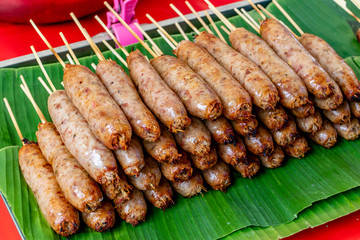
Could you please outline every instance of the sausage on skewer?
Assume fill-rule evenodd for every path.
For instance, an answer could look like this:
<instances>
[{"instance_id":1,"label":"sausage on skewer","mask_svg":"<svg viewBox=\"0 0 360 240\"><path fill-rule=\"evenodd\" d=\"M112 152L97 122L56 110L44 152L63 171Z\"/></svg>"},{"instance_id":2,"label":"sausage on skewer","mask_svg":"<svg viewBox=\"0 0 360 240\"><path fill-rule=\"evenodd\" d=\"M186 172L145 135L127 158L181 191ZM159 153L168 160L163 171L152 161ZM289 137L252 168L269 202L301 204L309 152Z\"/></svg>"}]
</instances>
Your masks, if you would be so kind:
<instances>
[{"instance_id":1,"label":"sausage on skewer","mask_svg":"<svg viewBox=\"0 0 360 240\"><path fill-rule=\"evenodd\" d=\"M112 201L106 200L105 201L104 200L99 208L92 212L85 213L81 213L83 221L92 229L98 232L103 232L113 227L115 223L115 212L111 202Z\"/></svg>"},{"instance_id":2,"label":"sausage on skewer","mask_svg":"<svg viewBox=\"0 0 360 240\"><path fill-rule=\"evenodd\" d=\"M329 119L332 123L339 124L345 123L350 121L351 117L351 112L350 107L347 101L344 101L342 105L340 105L337 109L333 110L323 110L322 112L325 117Z\"/></svg>"},{"instance_id":3,"label":"sausage on skewer","mask_svg":"<svg viewBox=\"0 0 360 240\"><path fill-rule=\"evenodd\" d=\"M134 176L128 176L129 182L133 185L138 189L140 190L144 190L155 189L158 185L160 181L161 177L161 173L158 165L156 161L150 156L146 156L145 159L145 165L139 173L138 177Z\"/></svg>"},{"instance_id":4,"label":"sausage on skewer","mask_svg":"<svg viewBox=\"0 0 360 240\"><path fill-rule=\"evenodd\" d=\"M236 132L237 133L243 136L245 136L256 133L256 129L258 125L258 122L254 115L249 118L231 121L233 127Z\"/></svg>"},{"instance_id":5,"label":"sausage on skewer","mask_svg":"<svg viewBox=\"0 0 360 240\"><path fill-rule=\"evenodd\" d=\"M267 168L275 168L280 167L285 157L285 155L282 149L279 145L275 144L274 150L272 154L268 156L259 156L259 158L263 166L264 166Z\"/></svg>"},{"instance_id":6,"label":"sausage on skewer","mask_svg":"<svg viewBox=\"0 0 360 240\"><path fill-rule=\"evenodd\" d=\"M151 60L151 63L161 76L166 83L180 98L190 114L201 119L206 119L213 120L220 116L223 108L219 98L206 82L185 63L175 57L166 55L163 55Z\"/></svg>"},{"instance_id":7,"label":"sausage on skewer","mask_svg":"<svg viewBox=\"0 0 360 240\"><path fill-rule=\"evenodd\" d=\"M289 115L288 116L288 121L285 125L281 130L275 131L270 130L273 138L277 145L284 146L291 143L295 141L297 136L298 136L298 130L297 132L296 124L293 118Z\"/></svg>"},{"instance_id":8,"label":"sausage on skewer","mask_svg":"<svg viewBox=\"0 0 360 240\"><path fill-rule=\"evenodd\" d=\"M260 162L258 157L250 152L248 152L246 158L242 161L236 165L232 167L238 172L245 178L246 177L250 178L256 174L259 171L260 167Z\"/></svg>"},{"instance_id":9,"label":"sausage on skewer","mask_svg":"<svg viewBox=\"0 0 360 240\"><path fill-rule=\"evenodd\" d=\"M310 149L306 140L305 137L301 136L299 136L295 141L283 147L285 154L291 157L298 158L303 158L305 155Z\"/></svg>"},{"instance_id":10,"label":"sausage on skewer","mask_svg":"<svg viewBox=\"0 0 360 240\"><path fill-rule=\"evenodd\" d=\"M232 48L225 43L219 38L210 33L202 32L195 39L196 44L197 44L204 48L228 71L237 79L250 95L253 103L260 108L268 110L270 109L274 109L279 99L279 94L275 86L260 68L254 63Z\"/></svg>"},{"instance_id":11,"label":"sausage on skewer","mask_svg":"<svg viewBox=\"0 0 360 240\"><path fill-rule=\"evenodd\" d=\"M173 197L173 192L171 187L168 181L163 177L162 177L158 186L158 187L152 190L148 190L144 191L145 196L148 201L156 207L164 210L164 209L169 207L174 204Z\"/></svg>"},{"instance_id":12,"label":"sausage on skewer","mask_svg":"<svg viewBox=\"0 0 360 240\"><path fill-rule=\"evenodd\" d=\"M323 123L321 115L319 111L317 110L315 110L315 114L305 118L296 118L296 121L297 125L301 131L308 133L314 133L321 129L322 123Z\"/></svg>"},{"instance_id":13,"label":"sausage on skewer","mask_svg":"<svg viewBox=\"0 0 360 240\"><path fill-rule=\"evenodd\" d=\"M234 140L235 135L232 126L228 120L221 116L215 120L211 121L207 120L203 120L206 126L210 132L212 137L217 143L222 144L232 143Z\"/></svg>"},{"instance_id":14,"label":"sausage on skewer","mask_svg":"<svg viewBox=\"0 0 360 240\"><path fill-rule=\"evenodd\" d=\"M73 103L86 120L97 139L110 149L115 150L120 148L127 149L127 146L131 139L132 129L126 117L120 108L104 87L99 78L89 69L85 66L79 65L74 65L66 64L64 71L63 80L66 92Z\"/></svg>"},{"instance_id":15,"label":"sausage on skewer","mask_svg":"<svg viewBox=\"0 0 360 240\"><path fill-rule=\"evenodd\" d=\"M88 124L63 90L58 90L51 94L48 100L48 109L54 124L59 132L64 143L69 151L78 161L94 180L107 189L108 197L113 200L118 193L123 193L123 197L126 198L127 194L126 189L121 189L121 181L118 175L117 163L113 153L95 138Z\"/></svg>"},{"instance_id":16,"label":"sausage on skewer","mask_svg":"<svg viewBox=\"0 0 360 240\"><path fill-rule=\"evenodd\" d=\"M88 174L85 170L69 152L62 141L60 136L53 123L48 122L44 123L40 123L36 134L39 146L46 159L52 167L58 183L66 199L76 208L80 211L83 212L95 211L100 205L103 198L102 192L97 184Z\"/></svg>"},{"instance_id":17,"label":"sausage on skewer","mask_svg":"<svg viewBox=\"0 0 360 240\"><path fill-rule=\"evenodd\" d=\"M191 117L191 124L182 132L175 133L174 136L176 141L179 145L181 147L186 151L192 154L201 156L206 154L210 151L211 139L211 135L209 131L205 126L202 121L195 117Z\"/></svg>"},{"instance_id":18,"label":"sausage on skewer","mask_svg":"<svg viewBox=\"0 0 360 240\"><path fill-rule=\"evenodd\" d=\"M80 225L80 221L78 212L65 198L57 182L52 168L45 158L37 144L26 139L24 141L25 145L19 150L19 164L25 180L28 185L34 194L41 211L46 220L54 231L59 234L66 237L75 233L78 229Z\"/></svg>"},{"instance_id":19,"label":"sausage on skewer","mask_svg":"<svg viewBox=\"0 0 360 240\"><path fill-rule=\"evenodd\" d=\"M202 191L200 190L205 190L204 186L203 185L203 180L200 173L196 171L193 174L190 179L183 181L178 181L170 182L173 189L181 195L185 197L191 197L200 193Z\"/></svg>"},{"instance_id":20,"label":"sausage on skewer","mask_svg":"<svg viewBox=\"0 0 360 240\"><path fill-rule=\"evenodd\" d=\"M236 136L236 137L233 144L219 144L217 145L218 153L219 157L226 163L230 165L234 166L246 159L246 149L242 140L240 137Z\"/></svg>"},{"instance_id":21,"label":"sausage on skewer","mask_svg":"<svg viewBox=\"0 0 360 240\"><path fill-rule=\"evenodd\" d=\"M192 176L193 170L192 165L191 167L191 162L188 155L184 150L180 150L181 156L179 159L172 163L162 163L160 167L162 173L164 177L170 181L187 180Z\"/></svg>"},{"instance_id":22,"label":"sausage on skewer","mask_svg":"<svg viewBox=\"0 0 360 240\"><path fill-rule=\"evenodd\" d=\"M120 65L118 65L115 61L109 60L100 61L96 68L96 73L111 95L123 111L130 123L134 133L144 140L152 142L158 138L160 134L159 124L153 115L145 105L141 99L130 77L125 72Z\"/></svg>"},{"instance_id":23,"label":"sausage on skewer","mask_svg":"<svg viewBox=\"0 0 360 240\"><path fill-rule=\"evenodd\" d=\"M268 129L266 129L263 125L259 124L254 135L249 135L245 137L244 138L244 143L248 151L249 151L259 156L268 156L272 153L274 149L274 145L273 140L271 134Z\"/></svg>"},{"instance_id":24,"label":"sausage on skewer","mask_svg":"<svg viewBox=\"0 0 360 240\"><path fill-rule=\"evenodd\" d=\"M230 169L228 165L222 161L217 161L219 162L212 167L212 168L202 171L202 173L206 182L215 190L225 191L226 188L231 184Z\"/></svg>"},{"instance_id":25,"label":"sausage on skewer","mask_svg":"<svg viewBox=\"0 0 360 240\"><path fill-rule=\"evenodd\" d=\"M207 51L194 43L190 41L183 41L179 43L175 52L178 58L186 63L198 74L203 78L218 95L222 103L224 109L223 113L227 118L232 120L250 117L252 108L251 99L249 95L236 79L221 66Z\"/></svg>"},{"instance_id":26,"label":"sausage on skewer","mask_svg":"<svg viewBox=\"0 0 360 240\"><path fill-rule=\"evenodd\" d=\"M274 110L255 109L256 113L257 116L262 123L271 130L277 131L283 128L288 120L288 116L284 109L284 108L279 105L278 104Z\"/></svg>"},{"instance_id":27,"label":"sausage on skewer","mask_svg":"<svg viewBox=\"0 0 360 240\"><path fill-rule=\"evenodd\" d=\"M183 131L190 123L190 119L183 104L179 98L166 84L156 71L139 50L135 50L127 57L127 61L130 75L136 86L139 93L146 104L149 108L164 125L172 132Z\"/></svg>"},{"instance_id":28,"label":"sausage on skewer","mask_svg":"<svg viewBox=\"0 0 360 240\"><path fill-rule=\"evenodd\" d=\"M217 149L213 146L212 146L209 153L206 154L202 156L198 156L190 154L191 162L192 160L192 165L198 169L203 170L211 168L212 166L216 164L218 160L218 156L216 150Z\"/></svg>"},{"instance_id":29,"label":"sausage on skewer","mask_svg":"<svg viewBox=\"0 0 360 240\"><path fill-rule=\"evenodd\" d=\"M325 148L330 148L334 146L336 144L337 140L337 132L336 130L329 121L330 120L324 119L323 121L322 128L318 131L314 133L312 133L308 135L315 143L320 145L324 147Z\"/></svg>"},{"instance_id":30,"label":"sausage on skewer","mask_svg":"<svg viewBox=\"0 0 360 240\"><path fill-rule=\"evenodd\" d=\"M116 204L115 203L115 208L121 218L134 226L138 225L140 222L145 220L145 216L147 212L147 206L142 192L137 189L134 189L130 195L128 200L127 201Z\"/></svg>"}]
</instances>

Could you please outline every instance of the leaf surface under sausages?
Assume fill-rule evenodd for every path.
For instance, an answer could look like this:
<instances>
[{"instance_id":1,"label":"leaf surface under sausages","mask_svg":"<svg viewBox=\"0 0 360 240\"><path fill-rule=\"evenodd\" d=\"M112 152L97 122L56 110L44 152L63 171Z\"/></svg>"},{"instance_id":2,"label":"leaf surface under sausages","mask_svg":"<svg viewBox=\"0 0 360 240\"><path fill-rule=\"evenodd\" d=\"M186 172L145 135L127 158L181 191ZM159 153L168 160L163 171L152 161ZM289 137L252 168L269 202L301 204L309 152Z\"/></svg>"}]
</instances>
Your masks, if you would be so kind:
<instances>
[{"instance_id":1,"label":"leaf surface under sausages","mask_svg":"<svg viewBox=\"0 0 360 240\"><path fill-rule=\"evenodd\" d=\"M177 204L164 212L149 206L147 221L134 228L122 221L117 221L115 228L110 231L100 234L82 226L80 232L69 239L208 239L224 237L234 239L257 239L275 239L279 236L287 236L311 226L315 226L347 214L360 208L360 188L355 188L360 186L360 140L351 142L340 140L334 149L327 150L311 144L312 150L303 160L289 159L282 168L271 170L263 170L252 180L240 178L239 174L233 174L233 183L226 193L211 191L191 199L175 198ZM19 225L27 239L56 239L60 238L50 228L40 213L33 195L27 186L19 170L17 158L18 147L5 147L13 145L21 145L7 112L3 111L0 115L0 149L0 190L5 196ZM353 20L331 1L323 0L300 1L296 0L278 0L304 31L316 34L328 41L342 57L360 55L360 45L356 41L348 21ZM21 82L19 76L24 75L29 87L46 118L50 120L46 104L48 95L36 78L43 75L37 66L12 69L0 69L0 98L7 97L18 121L24 136L34 141L39 120L30 103L18 86ZM58 89L62 89L61 83L63 71L59 63L45 64L45 68ZM360 77L360 58L350 58L346 59ZM171 54L171 50L163 39L154 39L166 54ZM91 62L97 63L96 55L79 59L81 63L90 67ZM246 23L237 16L230 19L237 27L243 26L250 29ZM287 24L285 19L271 4L268 9ZM105 57L115 59L111 53L106 52ZM137 44L133 46L146 53L142 47ZM258 19L258 15L252 11L251 15ZM176 34L175 39L180 42L181 37Z\"/></svg>"}]
</instances>

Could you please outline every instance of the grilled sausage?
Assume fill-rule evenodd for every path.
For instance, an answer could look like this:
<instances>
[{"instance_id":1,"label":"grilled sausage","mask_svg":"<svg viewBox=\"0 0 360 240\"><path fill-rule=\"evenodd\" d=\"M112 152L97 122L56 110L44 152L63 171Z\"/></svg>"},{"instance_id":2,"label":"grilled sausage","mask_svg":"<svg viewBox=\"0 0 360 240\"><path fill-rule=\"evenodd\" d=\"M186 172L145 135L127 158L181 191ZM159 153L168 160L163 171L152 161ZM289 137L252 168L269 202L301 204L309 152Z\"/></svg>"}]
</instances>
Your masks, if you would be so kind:
<instances>
[{"instance_id":1,"label":"grilled sausage","mask_svg":"<svg viewBox=\"0 0 360 240\"><path fill-rule=\"evenodd\" d=\"M333 92L333 93L331 96L324 99L321 99L316 97L315 96L313 101L314 105L321 109L328 110L333 110L339 107L343 102L343 96L340 88L338 85L334 85Z\"/></svg>"},{"instance_id":2,"label":"grilled sausage","mask_svg":"<svg viewBox=\"0 0 360 240\"><path fill-rule=\"evenodd\" d=\"M144 141L142 142L144 147L148 154L149 154L160 163L167 162L171 163L172 162L178 159L180 156L178 153L178 149L177 149L175 140L172 134L168 132L168 131L164 125L160 124L161 132L161 134L159 138L154 142L150 142Z\"/></svg>"},{"instance_id":3,"label":"grilled sausage","mask_svg":"<svg viewBox=\"0 0 360 240\"><path fill-rule=\"evenodd\" d=\"M346 98L350 101L360 101L360 83L356 76L354 72L347 64L335 51L328 43L319 37L309 33L305 33L298 39L305 48L321 65L327 72L336 82L340 87Z\"/></svg>"},{"instance_id":4,"label":"grilled sausage","mask_svg":"<svg viewBox=\"0 0 360 240\"><path fill-rule=\"evenodd\" d=\"M283 147L285 154L291 157L298 158L303 158L305 155L310 149L306 140L305 137L301 136L299 136L295 141Z\"/></svg>"},{"instance_id":5,"label":"grilled sausage","mask_svg":"<svg viewBox=\"0 0 360 240\"><path fill-rule=\"evenodd\" d=\"M315 113L315 109L313 103L309 101L308 103L297 108L292 109L291 112L295 117L302 118L307 117Z\"/></svg>"},{"instance_id":6,"label":"grilled sausage","mask_svg":"<svg viewBox=\"0 0 360 240\"><path fill-rule=\"evenodd\" d=\"M107 186L108 198L113 199L121 190L120 177L119 179L116 160L112 152L96 139L88 124L63 90L59 90L51 94L48 100L48 109L53 122L60 134L65 145L69 151L77 160L93 179L104 187Z\"/></svg>"},{"instance_id":7,"label":"grilled sausage","mask_svg":"<svg viewBox=\"0 0 360 240\"><path fill-rule=\"evenodd\" d=\"M308 92L300 77L292 70L286 62L284 62L264 40L244 28L237 28L236 30L231 32L229 36L229 40L234 48L246 57L258 65L276 86L278 90L280 98L280 103L285 107L289 109L296 109L306 104L308 100Z\"/></svg>"},{"instance_id":8,"label":"grilled sausage","mask_svg":"<svg viewBox=\"0 0 360 240\"><path fill-rule=\"evenodd\" d=\"M250 117L250 118L238 120L231 121L233 127L236 133L237 133L243 136L246 136L250 134L254 134L256 133L256 129L258 125L258 122L254 115Z\"/></svg>"},{"instance_id":9,"label":"grilled sausage","mask_svg":"<svg viewBox=\"0 0 360 240\"><path fill-rule=\"evenodd\" d=\"M122 202L128 200L129 198L129 196L133 188L133 186L128 183L125 175L122 169L120 168L118 172L119 178L119 184L121 191L117 194L113 200L113 202L120 201ZM111 192L113 188L109 185L105 186L106 185L102 185L102 188L104 192L108 197L109 193L110 192Z\"/></svg>"},{"instance_id":10,"label":"grilled sausage","mask_svg":"<svg viewBox=\"0 0 360 240\"><path fill-rule=\"evenodd\" d=\"M323 122L322 128L318 131L309 135L309 136L315 143L320 145L324 147L325 148L330 148L334 146L336 144L337 140L337 132L336 130L329 121L330 120L324 119Z\"/></svg>"},{"instance_id":11,"label":"grilled sausage","mask_svg":"<svg viewBox=\"0 0 360 240\"><path fill-rule=\"evenodd\" d=\"M98 77L89 69L85 66L81 65L72 65L68 64L65 66L63 80L65 89L68 96L82 115L86 120L97 139L110 149L115 150L120 148L127 149L127 146L131 139L132 130L127 118L103 85Z\"/></svg>"},{"instance_id":12,"label":"grilled sausage","mask_svg":"<svg viewBox=\"0 0 360 240\"><path fill-rule=\"evenodd\" d=\"M59 234L66 237L75 233L78 229L80 225L80 221L78 212L65 198L57 182L52 168L45 158L37 144L26 140L24 146L19 151L19 164L25 180L28 185L34 194L41 211L46 220L54 231Z\"/></svg>"},{"instance_id":13,"label":"grilled sausage","mask_svg":"<svg viewBox=\"0 0 360 240\"><path fill-rule=\"evenodd\" d=\"M124 171L125 174L131 176L139 176L139 174L141 170L145 165L143 150L140 141L136 136L132 136L131 143L130 141L129 146L127 150L121 150L123 149L116 150L114 151L115 155Z\"/></svg>"},{"instance_id":14,"label":"grilled sausage","mask_svg":"<svg viewBox=\"0 0 360 240\"><path fill-rule=\"evenodd\" d=\"M278 104L274 110L270 110L256 109L256 114L260 121L267 127L272 130L276 131L282 129L285 125L288 120L288 116L284 109L284 108L279 105Z\"/></svg>"},{"instance_id":15,"label":"grilled sausage","mask_svg":"<svg viewBox=\"0 0 360 240\"><path fill-rule=\"evenodd\" d=\"M262 37L275 51L284 61L288 63L293 70L302 78L309 92L316 96L317 98L324 99L329 97L334 93L333 90L336 84L321 66L291 33L284 25L275 19L267 19L261 22L260 33Z\"/></svg>"},{"instance_id":16,"label":"grilled sausage","mask_svg":"<svg viewBox=\"0 0 360 240\"><path fill-rule=\"evenodd\" d=\"M197 168L201 170L209 169L210 168L217 163L218 159L216 148L212 146L209 153L206 154L202 156L198 156L190 154L191 159L192 161L192 165Z\"/></svg>"},{"instance_id":17,"label":"grilled sausage","mask_svg":"<svg viewBox=\"0 0 360 240\"><path fill-rule=\"evenodd\" d=\"M203 180L199 172L194 172L190 179L183 181L178 181L170 182L171 185L173 189L181 195L185 197L191 197L200 193L202 191L200 190L205 190L204 186L203 185Z\"/></svg>"},{"instance_id":18,"label":"grilled sausage","mask_svg":"<svg viewBox=\"0 0 360 240\"><path fill-rule=\"evenodd\" d=\"M164 177L170 181L187 180L191 177L193 172L193 168L191 167L191 163L188 155L185 151L181 150L180 153L181 153L181 157L179 159L172 163L162 163L160 167L162 173Z\"/></svg>"},{"instance_id":19,"label":"grilled sausage","mask_svg":"<svg viewBox=\"0 0 360 240\"><path fill-rule=\"evenodd\" d=\"M271 134L268 129L266 129L263 125L259 124L254 135L249 135L245 137L244 138L244 143L248 151L249 151L259 156L270 156L274 149L274 145L273 140Z\"/></svg>"},{"instance_id":20,"label":"grilled sausage","mask_svg":"<svg viewBox=\"0 0 360 240\"><path fill-rule=\"evenodd\" d=\"M351 112L349 104L347 102L345 100L341 106L334 110L323 110L322 112L325 117L329 119L332 123L339 124L345 123L350 121L351 117Z\"/></svg>"},{"instance_id":21,"label":"grilled sausage","mask_svg":"<svg viewBox=\"0 0 360 240\"><path fill-rule=\"evenodd\" d=\"M265 109L274 109L277 103L280 99L279 94L275 86L260 68L254 63L232 48L220 39L210 33L205 32L201 32L195 39L196 44L206 49L228 72L232 74L235 79L238 80L250 95L253 103L260 108Z\"/></svg>"},{"instance_id":22,"label":"grilled sausage","mask_svg":"<svg viewBox=\"0 0 360 240\"><path fill-rule=\"evenodd\" d=\"M156 140L160 134L160 128L158 123L154 116L145 105L139 95L132 80L125 72L122 67L112 60L106 60L104 61L100 61L96 68L96 73L109 92L110 94L123 111L131 125L132 129L136 135L145 140L151 142Z\"/></svg>"},{"instance_id":23,"label":"grilled sausage","mask_svg":"<svg viewBox=\"0 0 360 240\"><path fill-rule=\"evenodd\" d=\"M340 136L347 140L354 140L358 138L360 134L360 124L357 118L352 118L350 122L342 124L334 124L334 126L336 130Z\"/></svg>"},{"instance_id":24,"label":"grilled sausage","mask_svg":"<svg viewBox=\"0 0 360 240\"><path fill-rule=\"evenodd\" d=\"M212 137L217 143L222 144L232 143L234 140L235 135L234 134L233 128L228 120L221 116L215 120L211 121L207 120L203 120L206 126L210 132Z\"/></svg>"},{"instance_id":25,"label":"grilled sausage","mask_svg":"<svg viewBox=\"0 0 360 240\"><path fill-rule=\"evenodd\" d=\"M168 181L163 177L162 177L158 186L158 187L152 190L148 190L144 191L145 196L148 201L156 207L164 210L164 209L169 207L174 204L173 197L173 192L171 187Z\"/></svg>"},{"instance_id":26,"label":"grilled sausage","mask_svg":"<svg viewBox=\"0 0 360 240\"><path fill-rule=\"evenodd\" d=\"M115 223L115 212L113 207L111 201L107 200L104 200L100 207L95 210L96 211L86 213L82 213L82 218L86 225L88 226L92 229L98 232L103 232L113 227Z\"/></svg>"},{"instance_id":27,"label":"grilled sausage","mask_svg":"<svg viewBox=\"0 0 360 240\"><path fill-rule=\"evenodd\" d=\"M259 171L260 167L260 162L257 156L249 152L244 160L237 164L238 165L233 166L231 166L245 178L246 177L250 178L256 174Z\"/></svg>"},{"instance_id":28,"label":"grilled sausage","mask_svg":"<svg viewBox=\"0 0 360 240\"><path fill-rule=\"evenodd\" d=\"M353 117L360 118L360 103L356 102L349 102L350 107L351 111L351 113L355 116Z\"/></svg>"},{"instance_id":29,"label":"grilled sausage","mask_svg":"<svg viewBox=\"0 0 360 240\"><path fill-rule=\"evenodd\" d=\"M207 83L186 64L175 57L167 55L163 55L149 61L161 76L166 83L180 98L190 114L199 118L213 120L220 116L223 108L220 99Z\"/></svg>"},{"instance_id":30,"label":"grilled sausage","mask_svg":"<svg viewBox=\"0 0 360 240\"><path fill-rule=\"evenodd\" d=\"M115 205L115 208L121 218L134 226L138 225L140 222L145 220L145 216L147 212L147 206L142 192L137 189L134 189L131 194L129 200L120 203Z\"/></svg>"},{"instance_id":31,"label":"grilled sausage","mask_svg":"<svg viewBox=\"0 0 360 240\"><path fill-rule=\"evenodd\" d=\"M217 151L220 158L226 163L230 165L234 166L245 160L246 156L246 149L243 142L240 137L236 136L236 138L233 144L218 144L217 147L218 151Z\"/></svg>"},{"instance_id":32,"label":"grilled sausage","mask_svg":"<svg viewBox=\"0 0 360 240\"><path fill-rule=\"evenodd\" d=\"M36 134L39 146L48 163L52 166L57 181L66 199L77 209L82 212L95 211L100 206L103 196L99 186L97 184L88 174L85 170L69 152L62 141L60 135L56 129L55 124L48 122L46 123L40 123Z\"/></svg>"},{"instance_id":33,"label":"grilled sausage","mask_svg":"<svg viewBox=\"0 0 360 240\"><path fill-rule=\"evenodd\" d=\"M209 84L210 87L216 92L220 99L224 108L223 113L227 118L232 120L250 117L252 108L251 99L249 95L236 79L221 66L206 50L200 47L193 42L189 41L181 41L175 51L175 53L179 58L186 63Z\"/></svg>"},{"instance_id":34,"label":"grilled sausage","mask_svg":"<svg viewBox=\"0 0 360 240\"><path fill-rule=\"evenodd\" d=\"M209 131L205 126L202 121L195 117L191 117L191 124L186 128L184 132L179 132L174 134L175 139L178 144L186 151L192 154L201 156L206 154L210 151L211 139L211 135Z\"/></svg>"},{"instance_id":35,"label":"grilled sausage","mask_svg":"<svg viewBox=\"0 0 360 240\"><path fill-rule=\"evenodd\" d=\"M320 112L316 108L315 113L315 114L305 118L296 118L296 121L297 125L301 131L308 133L314 133L320 130L323 122L322 119Z\"/></svg>"},{"instance_id":36,"label":"grilled sausage","mask_svg":"<svg viewBox=\"0 0 360 240\"><path fill-rule=\"evenodd\" d=\"M188 118L186 110L183 104L179 98L166 84L160 76L139 50L135 50L127 57L127 61L130 75L135 84L140 95L148 107L165 126L168 127L171 132L175 132L183 130L190 124L190 118Z\"/></svg>"},{"instance_id":37,"label":"grilled sausage","mask_svg":"<svg viewBox=\"0 0 360 240\"><path fill-rule=\"evenodd\" d=\"M212 167L212 168L202 171L203 176L206 182L215 190L225 191L226 188L231 184L230 169L228 165L222 161L217 161L219 162Z\"/></svg>"},{"instance_id":38,"label":"grilled sausage","mask_svg":"<svg viewBox=\"0 0 360 240\"><path fill-rule=\"evenodd\" d=\"M134 176L128 176L130 183L140 190L144 190L155 189L158 185L160 181L161 177L161 173L158 165L156 161L150 156L146 156L145 159L145 165L141 171L140 172L138 177Z\"/></svg>"},{"instance_id":39,"label":"grilled sausage","mask_svg":"<svg viewBox=\"0 0 360 240\"><path fill-rule=\"evenodd\" d=\"M280 167L285 157L285 155L282 149L279 145L275 144L274 150L272 154L268 156L259 156L259 158L263 166L264 166L267 168L275 168Z\"/></svg>"},{"instance_id":40,"label":"grilled sausage","mask_svg":"<svg viewBox=\"0 0 360 240\"><path fill-rule=\"evenodd\" d=\"M298 136L298 132L296 126L296 124L293 118L289 115L289 120L281 130L275 131L270 130L273 138L277 145L284 146L291 143L295 141L297 136Z\"/></svg>"}]
</instances>

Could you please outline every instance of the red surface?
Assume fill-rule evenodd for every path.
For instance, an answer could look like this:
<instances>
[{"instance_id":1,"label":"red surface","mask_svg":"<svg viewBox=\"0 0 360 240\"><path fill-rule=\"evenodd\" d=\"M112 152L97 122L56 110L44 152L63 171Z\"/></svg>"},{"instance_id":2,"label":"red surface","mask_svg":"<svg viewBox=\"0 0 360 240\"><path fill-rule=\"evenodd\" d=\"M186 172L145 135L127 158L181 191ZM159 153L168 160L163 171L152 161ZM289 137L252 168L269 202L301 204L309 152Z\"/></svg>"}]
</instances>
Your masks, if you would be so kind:
<instances>
[{"instance_id":1,"label":"red surface","mask_svg":"<svg viewBox=\"0 0 360 240\"><path fill-rule=\"evenodd\" d=\"M45 50L46 47L29 24L13 24L0 22L0 47L1 45L0 61L31 53L29 46L34 45L37 51ZM286 239L287 240L301 240L305 239L316 240L322 239L333 240L349 240L360 239L360 211L354 213L313 229L308 229ZM140 23L147 23L149 22L145 16L147 12L158 21L178 16L170 9L169 4L174 3L184 14L191 13L182 0L139 0L136 10L136 18L138 18ZM76 42L84 39L77 27L72 21L64 23L45 25L37 25L43 33L54 47L63 45L58 33L62 30L69 42ZM9 239L14 240L20 239L18 232L2 200L0 200L0 240L5 240ZM103 31L97 22L93 19L94 13L89 16L79 20L92 36ZM207 8L203 1L190 1L196 10L202 10ZM212 0L215 6L220 6L237 0ZM97 13L105 21L105 10L102 10ZM74 10L69 6L68 13Z\"/></svg>"}]
</instances>

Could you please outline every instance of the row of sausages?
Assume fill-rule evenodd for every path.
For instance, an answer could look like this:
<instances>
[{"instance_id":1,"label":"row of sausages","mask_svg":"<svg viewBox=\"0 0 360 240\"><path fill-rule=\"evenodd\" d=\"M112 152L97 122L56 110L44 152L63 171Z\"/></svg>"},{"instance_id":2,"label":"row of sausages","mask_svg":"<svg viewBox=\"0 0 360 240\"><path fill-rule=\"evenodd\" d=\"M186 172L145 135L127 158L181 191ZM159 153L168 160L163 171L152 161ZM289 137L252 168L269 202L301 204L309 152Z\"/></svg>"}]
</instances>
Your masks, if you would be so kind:
<instances>
[{"instance_id":1,"label":"row of sausages","mask_svg":"<svg viewBox=\"0 0 360 240\"><path fill-rule=\"evenodd\" d=\"M241 28L230 34L230 40L236 51L211 34L203 32L196 39L196 44L190 41L182 41L175 52L178 58L170 56L160 56L149 61L137 50L131 53L127 59L131 78L114 61L100 61L95 74L84 66L66 65L64 72L65 91L56 91L49 97L48 106L54 125L49 124L39 125L38 140L43 156L36 144L30 142L21 149L19 155L20 165L29 187L34 191L42 211L54 230L65 236L73 233L79 227L78 216L70 208L81 210L85 223L89 223L99 209L109 215L111 203L105 204L98 182L107 197L112 200L120 216L134 225L145 218L146 205L140 188L155 206L164 208L172 204L172 191L167 179L175 191L185 196L195 195L203 189L203 181L199 171L193 171L192 165L201 170L204 178L215 189L223 190L231 183L228 163L245 177L252 177L259 170L259 159L265 167L278 167L284 158L284 152L291 156L302 157L308 149L306 139L298 134L296 124L303 131L310 129L311 139L319 139L314 134L334 128L328 121L320 122L321 113L313 107L312 101L333 124L338 118L343 119L336 130L351 133L345 124L356 122L355 118L340 116L333 111L350 110L349 106L343 103L342 90L354 112L357 108L359 84L351 69L346 69L346 64L339 59L345 72L340 76L330 76L320 65L332 66L324 62L317 63L278 21L269 19L262 23L262 39ZM41 181L29 173L42 169L53 186L40 186ZM55 209L64 210L61 206L68 206L66 211L58 216L74 220L58 223L51 211ZM45 208L43 200L57 197L62 189L64 195L52 206ZM103 221L98 229L105 229L112 224L111 217ZM315 50L319 44L312 46L314 39L308 43L304 40L303 45ZM132 134L132 130L139 136L148 155L143 153L140 141ZM334 63L333 54L318 57ZM279 103L291 111L295 119L286 113ZM122 168L118 169L112 149ZM177 151L175 140L183 150ZM75 186L73 192L63 190ZM135 208L141 208L134 212L128 211ZM258 124L254 113L262 123ZM223 160L217 162L217 154ZM87 191L78 193L79 188ZM122 169L128 177L123 176Z\"/></svg>"}]
</instances>

